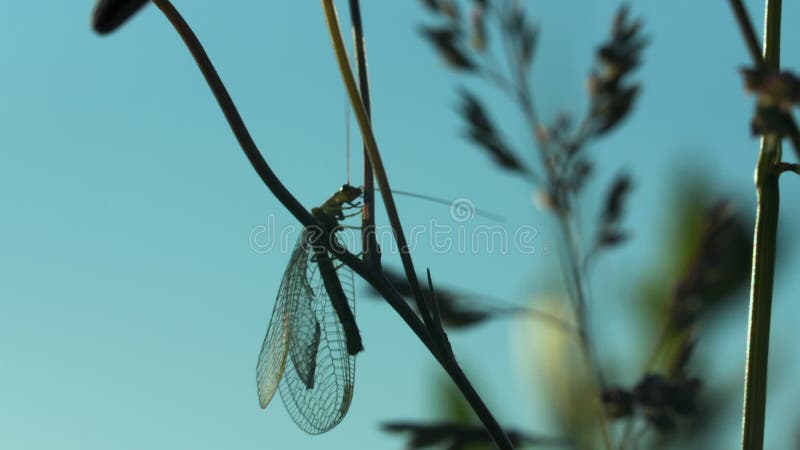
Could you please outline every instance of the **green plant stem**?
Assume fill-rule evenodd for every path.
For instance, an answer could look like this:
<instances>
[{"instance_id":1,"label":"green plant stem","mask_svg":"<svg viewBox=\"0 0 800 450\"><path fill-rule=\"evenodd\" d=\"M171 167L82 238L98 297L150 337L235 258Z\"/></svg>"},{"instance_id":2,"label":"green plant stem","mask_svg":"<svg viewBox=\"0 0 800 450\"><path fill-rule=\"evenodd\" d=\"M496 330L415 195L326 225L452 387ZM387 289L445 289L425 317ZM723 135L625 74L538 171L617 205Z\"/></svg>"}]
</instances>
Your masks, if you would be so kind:
<instances>
[{"instance_id":1,"label":"green plant stem","mask_svg":"<svg viewBox=\"0 0 800 450\"><path fill-rule=\"evenodd\" d=\"M755 182L758 199L754 236L747 355L746 360L743 418L742 450L763 450L766 407L770 323L776 253L776 243L779 208L779 188L778 183L779 171L775 169L781 158L781 145L779 137L768 135L763 137L755 174ZM779 70L781 10L781 0L767 0L764 43L764 62L769 69Z\"/></svg>"},{"instance_id":2,"label":"green plant stem","mask_svg":"<svg viewBox=\"0 0 800 450\"><path fill-rule=\"evenodd\" d=\"M776 241L779 205L778 174L773 172L773 157L779 152L775 138L764 138L756 174L756 184L758 203L754 235L747 355L746 360L743 423L743 450L761 450L763 446L766 406L767 378L770 324L776 250Z\"/></svg>"},{"instance_id":3,"label":"green plant stem","mask_svg":"<svg viewBox=\"0 0 800 450\"><path fill-rule=\"evenodd\" d=\"M448 373L476 414L497 446L502 450L514 448L502 428L471 384L454 357L445 338L436 339L435 330L440 330L441 324L435 323L426 300L423 296L416 274L389 183L367 111L359 94L341 33L337 14L332 0L322 0L322 5L339 68L364 140L365 147L386 209L388 218L398 244L401 259L407 279L429 337L433 354Z\"/></svg>"}]
</instances>

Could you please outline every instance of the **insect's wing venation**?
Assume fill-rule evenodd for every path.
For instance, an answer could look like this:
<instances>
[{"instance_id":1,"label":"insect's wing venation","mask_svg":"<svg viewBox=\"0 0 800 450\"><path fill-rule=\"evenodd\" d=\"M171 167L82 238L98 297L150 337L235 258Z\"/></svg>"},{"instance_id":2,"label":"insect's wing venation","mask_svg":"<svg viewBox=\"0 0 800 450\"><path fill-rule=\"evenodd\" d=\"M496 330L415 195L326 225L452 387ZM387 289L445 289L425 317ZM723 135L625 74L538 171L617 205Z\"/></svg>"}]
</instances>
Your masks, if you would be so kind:
<instances>
[{"instance_id":1,"label":"insect's wing venation","mask_svg":"<svg viewBox=\"0 0 800 450\"><path fill-rule=\"evenodd\" d=\"M309 289L308 282L306 278L308 259L302 236L298 240L283 276L270 320L265 338L259 355L257 367L257 384L260 407L265 408L274 396L285 370L291 340L292 318L292 307L304 299L309 305L313 296Z\"/></svg>"},{"instance_id":2,"label":"insect's wing venation","mask_svg":"<svg viewBox=\"0 0 800 450\"><path fill-rule=\"evenodd\" d=\"M300 428L311 434L318 434L330 430L342 420L349 408L352 398L355 367L355 357L348 354L344 332L325 289L316 264L309 252L306 268L306 278L314 293L311 303L313 312L319 326L318 343L311 383L307 383L304 376L295 364L286 364L284 375L279 387L282 399L290 415ZM352 311L355 307L352 270L343 266L337 271ZM305 342L314 345L313 337Z\"/></svg>"}]
</instances>

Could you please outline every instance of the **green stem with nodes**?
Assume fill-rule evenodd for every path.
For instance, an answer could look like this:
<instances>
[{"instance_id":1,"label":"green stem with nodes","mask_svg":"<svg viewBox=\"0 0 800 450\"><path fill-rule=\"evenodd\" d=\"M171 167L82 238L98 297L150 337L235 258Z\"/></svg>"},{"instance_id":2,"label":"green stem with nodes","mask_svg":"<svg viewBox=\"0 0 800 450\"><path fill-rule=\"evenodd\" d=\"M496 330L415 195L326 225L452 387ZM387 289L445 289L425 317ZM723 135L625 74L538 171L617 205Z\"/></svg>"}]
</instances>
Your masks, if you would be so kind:
<instances>
[{"instance_id":1,"label":"green stem with nodes","mask_svg":"<svg viewBox=\"0 0 800 450\"><path fill-rule=\"evenodd\" d=\"M753 251L747 356L746 361L743 424L743 450L761 450L763 446L766 406L769 339L775 263L779 200L778 175L774 168L775 162L774 158L780 154L780 145L776 137L764 137L755 176L758 201Z\"/></svg>"},{"instance_id":2,"label":"green stem with nodes","mask_svg":"<svg viewBox=\"0 0 800 450\"><path fill-rule=\"evenodd\" d=\"M778 166L781 160L781 138L773 135L766 135L762 138L760 152L755 173L755 179L758 201L754 237L748 335L743 414L742 450L763 450L766 407L768 358L772 300L776 253L776 245L779 205ZM781 0L766 0L766 11L763 62L768 69L778 71L780 64L780 54Z\"/></svg>"}]
</instances>

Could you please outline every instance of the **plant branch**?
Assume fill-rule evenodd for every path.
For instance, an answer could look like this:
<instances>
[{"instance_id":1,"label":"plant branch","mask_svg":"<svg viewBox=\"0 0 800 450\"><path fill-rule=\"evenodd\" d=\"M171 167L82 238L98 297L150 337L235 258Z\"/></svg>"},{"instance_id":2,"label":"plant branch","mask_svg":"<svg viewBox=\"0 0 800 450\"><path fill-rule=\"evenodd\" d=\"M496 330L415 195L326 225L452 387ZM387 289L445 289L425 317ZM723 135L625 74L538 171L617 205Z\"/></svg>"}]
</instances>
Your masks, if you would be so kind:
<instances>
[{"instance_id":1,"label":"plant branch","mask_svg":"<svg viewBox=\"0 0 800 450\"><path fill-rule=\"evenodd\" d=\"M192 30L169 0L151 0L162 11L184 41L212 91L242 149L256 172L274 195L304 226L319 226L310 214L285 187L267 164L250 135L237 109L203 47ZM501 449L513 449L504 434L496 435L499 427L466 377L453 358L445 356L440 350L440 345L432 341L427 327L383 275L351 253L340 249L336 249L337 258L363 278L379 292L395 310L439 362L473 407Z\"/></svg>"},{"instance_id":2,"label":"plant branch","mask_svg":"<svg viewBox=\"0 0 800 450\"><path fill-rule=\"evenodd\" d=\"M766 135L762 137L755 178L758 201L754 236L748 338L745 375L742 450L763 450L766 407L769 338L776 252L776 245L779 208L779 172L775 168L781 160L781 140L779 136ZM766 0L766 10L763 64L769 69L778 71L780 66L780 33L782 0ZM751 24L742 27L749 48L753 46L754 35ZM749 21L742 8L736 9L737 2L731 1L741 25Z\"/></svg>"},{"instance_id":3,"label":"plant branch","mask_svg":"<svg viewBox=\"0 0 800 450\"><path fill-rule=\"evenodd\" d=\"M604 411L600 395L604 383L601 371L594 356L589 336L586 311L587 307L587 301L583 283L583 279L580 269L580 257L577 244L577 238L573 231L568 218L564 212L559 212L558 221L568 247L567 264L566 275L574 286L574 294L576 298L576 311L577 331L582 355L587 369L590 373L589 377L595 393L595 408L598 412L599 424L605 448L610 450L612 446Z\"/></svg>"},{"instance_id":4,"label":"plant branch","mask_svg":"<svg viewBox=\"0 0 800 450\"><path fill-rule=\"evenodd\" d=\"M348 60L346 49L342 37L336 11L332 0L321 0L331 39L344 83L361 130L367 152L399 249L403 267L419 312L428 334L431 351L451 377L486 428L499 449L514 449L504 431L479 396L461 369L445 340L435 338L434 331L442 325L434 323L428 304L422 293L416 274L386 173L366 109L359 94Z\"/></svg>"},{"instance_id":5,"label":"plant branch","mask_svg":"<svg viewBox=\"0 0 800 450\"><path fill-rule=\"evenodd\" d=\"M567 205L560 198L556 201L559 205L556 218L568 247L565 275L567 283L574 286L574 303L578 338L582 356L595 389L596 406L604 447L610 450L612 446L600 398L600 392L603 384L602 375L594 357L589 336L586 313L587 307L587 298L583 284L583 279L580 269L581 259L575 234L572 226L571 213ZM515 48L505 26L500 38L502 38L513 82L516 83L516 100L530 128L531 134L543 166L546 181L552 185L557 185L559 176L549 149L549 143L542 132L544 128L537 113L532 91L528 82L529 72L520 52ZM514 10L496 11L502 22L507 22L512 19L507 15L514 14Z\"/></svg>"},{"instance_id":6,"label":"plant branch","mask_svg":"<svg viewBox=\"0 0 800 450\"><path fill-rule=\"evenodd\" d=\"M764 66L764 61L761 52L756 33L752 23L741 0L728 0L732 8L749 53L754 63L759 67Z\"/></svg>"},{"instance_id":7,"label":"plant branch","mask_svg":"<svg viewBox=\"0 0 800 450\"><path fill-rule=\"evenodd\" d=\"M387 213L389 221L398 244L401 261L423 321L428 329L432 329L430 311L422 293L410 255L408 247L383 163L365 106L362 101L352 72L349 64L349 60L341 33L337 14L332 0L321 0L336 57L348 95L361 131L364 142Z\"/></svg>"},{"instance_id":8,"label":"plant branch","mask_svg":"<svg viewBox=\"0 0 800 450\"><path fill-rule=\"evenodd\" d=\"M267 187L289 211L294 216L305 226L316 224L309 212L302 205L288 190L278 178L264 159L251 136L228 92L198 38L169 0L151 0L161 10L180 35L196 62L214 95L226 119L249 162Z\"/></svg>"},{"instance_id":9,"label":"plant branch","mask_svg":"<svg viewBox=\"0 0 800 450\"><path fill-rule=\"evenodd\" d=\"M752 59L755 66L760 68L765 67L769 68L762 57L759 46L752 22L742 4L741 0L729 0L734 13L740 26L740 30ZM800 160L800 130L795 119L791 114L787 114L788 124L787 136L791 143L796 155ZM779 66L772 68L777 71Z\"/></svg>"},{"instance_id":10,"label":"plant branch","mask_svg":"<svg viewBox=\"0 0 800 450\"><path fill-rule=\"evenodd\" d=\"M364 252L364 259L373 267L380 268L380 253L375 234L374 177L368 154L368 149L364 145L363 152L364 157L363 170L364 179L362 221L362 245ZM355 48L356 63L361 97L367 117L371 119L371 106L369 82L367 67L365 42L360 4L360 0L349 0L350 13L353 29L353 37Z\"/></svg>"}]
</instances>

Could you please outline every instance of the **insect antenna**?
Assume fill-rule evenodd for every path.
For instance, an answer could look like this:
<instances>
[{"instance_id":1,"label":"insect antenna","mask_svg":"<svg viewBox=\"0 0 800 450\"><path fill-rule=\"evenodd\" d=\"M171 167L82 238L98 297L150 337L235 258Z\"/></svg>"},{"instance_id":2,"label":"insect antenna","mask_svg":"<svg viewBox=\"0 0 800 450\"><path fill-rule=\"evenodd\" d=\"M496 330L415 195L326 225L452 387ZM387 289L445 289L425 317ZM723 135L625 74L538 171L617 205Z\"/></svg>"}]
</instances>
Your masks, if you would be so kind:
<instances>
[{"instance_id":1,"label":"insect antenna","mask_svg":"<svg viewBox=\"0 0 800 450\"><path fill-rule=\"evenodd\" d=\"M345 109L344 113L345 117L345 129L346 131L345 135L346 141L346 183L349 185L351 182L351 119L350 117L351 113L350 109L349 104L345 98Z\"/></svg>"},{"instance_id":2,"label":"insect antenna","mask_svg":"<svg viewBox=\"0 0 800 450\"><path fill-rule=\"evenodd\" d=\"M432 196L406 191L393 189L391 192L397 195L416 198L447 206L453 206L455 202L454 200L448 200ZM483 210L476 209L472 212L476 215L496 222L503 223L507 221L506 217L499 214ZM380 190L376 188L376 192Z\"/></svg>"}]
</instances>

